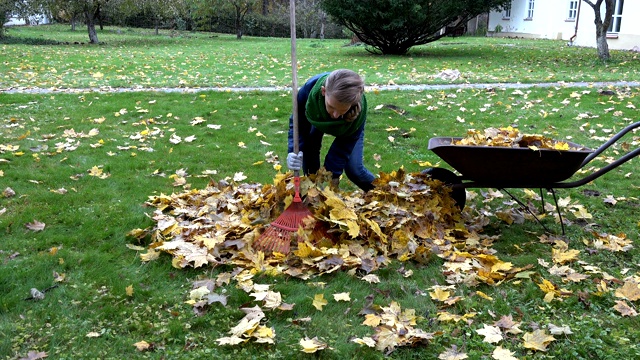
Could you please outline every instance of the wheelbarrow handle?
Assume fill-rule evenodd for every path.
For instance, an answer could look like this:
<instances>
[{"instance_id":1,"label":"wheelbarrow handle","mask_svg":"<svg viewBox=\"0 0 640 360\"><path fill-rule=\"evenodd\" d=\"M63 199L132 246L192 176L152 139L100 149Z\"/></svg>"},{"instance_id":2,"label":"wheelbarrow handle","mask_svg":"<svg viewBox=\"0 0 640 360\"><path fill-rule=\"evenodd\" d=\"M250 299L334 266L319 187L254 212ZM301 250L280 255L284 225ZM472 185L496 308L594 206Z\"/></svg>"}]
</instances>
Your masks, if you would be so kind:
<instances>
[{"instance_id":1,"label":"wheelbarrow handle","mask_svg":"<svg viewBox=\"0 0 640 360\"><path fill-rule=\"evenodd\" d=\"M572 188L584 185L598 178L608 172L616 168L626 162L639 155L640 155L640 147L634 150L627 153L623 156L613 162L593 173L579 180L573 182L559 183L555 183L551 185L554 188Z\"/></svg>"},{"instance_id":2,"label":"wheelbarrow handle","mask_svg":"<svg viewBox=\"0 0 640 360\"><path fill-rule=\"evenodd\" d=\"M617 142L617 140L636 128L640 127L640 122L636 122L626 127L615 135L605 143L584 159L580 166L581 169L583 167L588 163L612 145ZM619 164L626 162L629 159L627 159Z\"/></svg>"}]
</instances>

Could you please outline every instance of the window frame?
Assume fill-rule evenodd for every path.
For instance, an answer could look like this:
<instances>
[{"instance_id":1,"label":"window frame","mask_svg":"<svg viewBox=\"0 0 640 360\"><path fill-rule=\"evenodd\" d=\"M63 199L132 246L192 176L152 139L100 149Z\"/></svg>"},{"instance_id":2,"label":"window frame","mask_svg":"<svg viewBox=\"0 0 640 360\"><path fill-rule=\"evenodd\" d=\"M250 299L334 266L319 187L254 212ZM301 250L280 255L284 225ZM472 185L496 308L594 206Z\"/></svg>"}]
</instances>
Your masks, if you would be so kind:
<instances>
[{"instance_id":1,"label":"window frame","mask_svg":"<svg viewBox=\"0 0 640 360\"><path fill-rule=\"evenodd\" d=\"M506 20L506 19L510 19L511 17L512 4L511 1L507 7L506 6L502 13L502 18Z\"/></svg>"},{"instance_id":2,"label":"window frame","mask_svg":"<svg viewBox=\"0 0 640 360\"><path fill-rule=\"evenodd\" d=\"M577 17L578 7L578 2L581 0L569 0L568 5L567 21L576 21Z\"/></svg>"},{"instance_id":3,"label":"window frame","mask_svg":"<svg viewBox=\"0 0 640 360\"><path fill-rule=\"evenodd\" d=\"M532 20L534 15L535 1L536 0L528 0L527 2L527 6L526 11L527 11L526 15L525 20Z\"/></svg>"},{"instance_id":4,"label":"window frame","mask_svg":"<svg viewBox=\"0 0 640 360\"><path fill-rule=\"evenodd\" d=\"M616 0L614 7L614 13L612 17L609 29L607 29L607 34L610 34L616 36L620 33L624 4L624 0Z\"/></svg>"}]
</instances>

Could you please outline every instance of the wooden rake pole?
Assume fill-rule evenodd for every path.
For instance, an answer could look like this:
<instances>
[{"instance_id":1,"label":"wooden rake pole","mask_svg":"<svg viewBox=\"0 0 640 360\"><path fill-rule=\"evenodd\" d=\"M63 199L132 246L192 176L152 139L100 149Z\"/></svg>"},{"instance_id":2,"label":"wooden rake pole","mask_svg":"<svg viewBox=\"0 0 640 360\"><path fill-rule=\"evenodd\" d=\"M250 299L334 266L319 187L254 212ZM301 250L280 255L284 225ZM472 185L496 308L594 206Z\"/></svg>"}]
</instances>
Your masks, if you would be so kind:
<instances>
[{"instance_id":1,"label":"wooden rake pole","mask_svg":"<svg viewBox=\"0 0 640 360\"><path fill-rule=\"evenodd\" d=\"M257 250L268 252L276 251L285 254L289 253L293 235L297 232L299 227L307 217L313 217L312 213L302 202L300 195L300 170L294 170L294 188L295 192L293 202L283 212L277 219L272 222L270 227L253 243L253 247ZM297 70L296 43L295 6L295 0L290 0L291 53L292 76L293 132L293 150L296 155L299 151L298 105L297 98L298 93Z\"/></svg>"}]
</instances>

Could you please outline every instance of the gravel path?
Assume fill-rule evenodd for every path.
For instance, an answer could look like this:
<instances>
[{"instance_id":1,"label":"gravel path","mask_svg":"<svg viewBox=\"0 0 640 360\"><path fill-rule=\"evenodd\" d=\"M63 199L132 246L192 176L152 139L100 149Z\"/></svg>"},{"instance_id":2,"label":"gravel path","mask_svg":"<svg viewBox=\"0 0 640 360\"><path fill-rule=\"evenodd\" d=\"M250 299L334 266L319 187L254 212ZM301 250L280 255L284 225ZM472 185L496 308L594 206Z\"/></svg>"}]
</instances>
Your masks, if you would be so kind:
<instances>
[{"instance_id":1,"label":"gravel path","mask_svg":"<svg viewBox=\"0 0 640 360\"><path fill-rule=\"evenodd\" d=\"M367 86L368 91L376 90L381 91L410 91L433 90L445 90L462 88L489 89L513 89L563 87L601 88L614 87L640 87L640 82L636 81L619 81L615 82L558 82L525 84L521 83L505 83L453 84L427 85L428 84L416 85L393 85ZM111 93L138 92L194 93L206 91L231 92L251 92L255 91L268 92L289 91L290 87L211 87L189 88L145 88L141 87L121 88L104 87L75 89L71 88L38 88L16 87L17 88L0 89L0 93L9 94L42 94L65 93L86 93L90 92Z\"/></svg>"}]
</instances>

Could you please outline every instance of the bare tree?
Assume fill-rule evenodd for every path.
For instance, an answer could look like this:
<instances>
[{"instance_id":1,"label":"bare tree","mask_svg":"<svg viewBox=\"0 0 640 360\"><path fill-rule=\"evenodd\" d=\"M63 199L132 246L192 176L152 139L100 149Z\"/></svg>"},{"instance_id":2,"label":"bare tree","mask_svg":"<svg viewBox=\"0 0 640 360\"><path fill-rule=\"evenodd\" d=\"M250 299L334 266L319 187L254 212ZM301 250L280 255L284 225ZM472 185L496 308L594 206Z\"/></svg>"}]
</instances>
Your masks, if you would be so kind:
<instances>
[{"instance_id":1,"label":"bare tree","mask_svg":"<svg viewBox=\"0 0 640 360\"><path fill-rule=\"evenodd\" d=\"M590 0L582 0L594 9L595 17L594 22L596 29L596 42L597 52L600 59L606 61L610 59L610 55L607 40L607 33L610 26L615 8L615 0L597 0L594 2ZM603 19L601 13L602 3L605 3L605 14Z\"/></svg>"}]
</instances>

